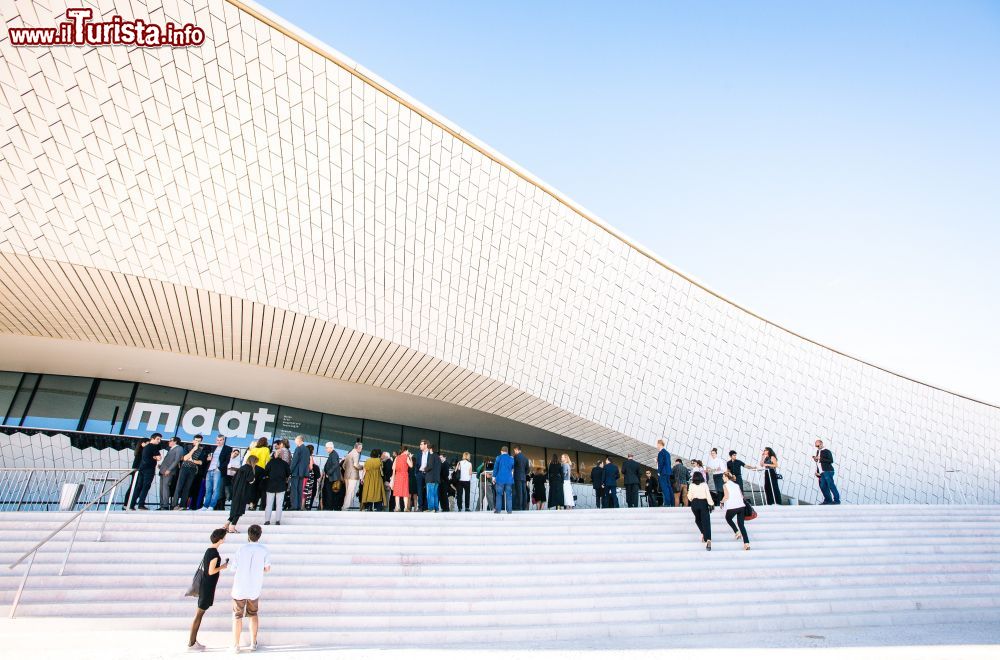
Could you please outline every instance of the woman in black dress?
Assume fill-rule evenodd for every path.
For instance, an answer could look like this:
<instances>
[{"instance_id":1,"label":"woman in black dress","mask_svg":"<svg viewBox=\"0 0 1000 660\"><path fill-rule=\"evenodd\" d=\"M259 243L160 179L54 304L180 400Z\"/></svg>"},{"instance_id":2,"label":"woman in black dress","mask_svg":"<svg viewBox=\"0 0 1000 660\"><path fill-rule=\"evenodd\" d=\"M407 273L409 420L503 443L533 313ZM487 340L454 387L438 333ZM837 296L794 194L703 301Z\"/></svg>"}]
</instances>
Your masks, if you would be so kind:
<instances>
[{"instance_id":1,"label":"woman in black dress","mask_svg":"<svg viewBox=\"0 0 1000 660\"><path fill-rule=\"evenodd\" d=\"M772 448L766 446L762 454L760 466L765 469L764 480L764 484L765 496L767 504L782 504L782 498L778 482L777 468L779 467L778 460Z\"/></svg>"},{"instance_id":2,"label":"woman in black dress","mask_svg":"<svg viewBox=\"0 0 1000 660\"><path fill-rule=\"evenodd\" d=\"M213 531L210 537L211 545L205 552L202 562L203 577L200 587L196 614L191 627L188 647L188 651L203 651L206 647L197 641L197 637L204 613L214 604L214 598L220 572L228 567L228 559L223 564L218 549L225 540L226 530L221 528Z\"/></svg>"},{"instance_id":3,"label":"woman in black dress","mask_svg":"<svg viewBox=\"0 0 1000 660\"><path fill-rule=\"evenodd\" d=\"M231 502L230 515L225 528L228 533L236 533L235 524L245 512L248 504L256 498L258 492L254 484L257 480L255 471L257 464L257 456L248 456L245 463L233 477L233 496Z\"/></svg>"},{"instance_id":4,"label":"woman in black dress","mask_svg":"<svg viewBox=\"0 0 1000 660\"><path fill-rule=\"evenodd\" d=\"M548 502L547 505L548 509L560 509L565 506L563 482L563 469L558 455L554 453L551 461L548 467L547 474L549 486Z\"/></svg>"},{"instance_id":5,"label":"woman in black dress","mask_svg":"<svg viewBox=\"0 0 1000 660\"><path fill-rule=\"evenodd\" d=\"M546 477L541 468L537 468L535 473L532 477L532 501L536 506L536 510L541 510L546 501L546 493L545 491Z\"/></svg>"}]
</instances>

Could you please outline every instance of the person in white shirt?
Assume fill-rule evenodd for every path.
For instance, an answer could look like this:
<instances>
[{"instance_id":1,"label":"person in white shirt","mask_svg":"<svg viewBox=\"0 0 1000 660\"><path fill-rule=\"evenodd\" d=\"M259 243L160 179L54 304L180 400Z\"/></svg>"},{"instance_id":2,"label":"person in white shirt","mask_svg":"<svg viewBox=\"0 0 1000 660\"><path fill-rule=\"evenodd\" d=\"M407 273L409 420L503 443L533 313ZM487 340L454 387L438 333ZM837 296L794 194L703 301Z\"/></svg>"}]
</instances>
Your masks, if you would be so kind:
<instances>
[{"instance_id":1,"label":"person in white shirt","mask_svg":"<svg viewBox=\"0 0 1000 660\"><path fill-rule=\"evenodd\" d=\"M457 466L459 473L458 491L456 494L456 502L458 511L470 511L471 483L472 467L469 452L464 452ZM464 510L463 507L463 493L464 495Z\"/></svg>"},{"instance_id":2,"label":"person in white shirt","mask_svg":"<svg viewBox=\"0 0 1000 660\"><path fill-rule=\"evenodd\" d=\"M262 528L255 524L248 528L248 542L239 549L233 562L235 569L232 588L233 608L233 616L234 652L239 652L242 629L242 620L245 616L250 619L249 623L251 639L249 650L253 651L257 650L257 638L259 627L258 611L260 594L262 590L264 574L269 572L271 567L269 549L258 542L262 534Z\"/></svg>"},{"instance_id":3,"label":"person in white shirt","mask_svg":"<svg viewBox=\"0 0 1000 660\"><path fill-rule=\"evenodd\" d=\"M709 489L714 493L715 501L717 505L721 502L723 491L723 474L726 470L725 463L719 454L717 448L713 448L708 459L705 464L709 481Z\"/></svg>"},{"instance_id":4,"label":"person in white shirt","mask_svg":"<svg viewBox=\"0 0 1000 660\"><path fill-rule=\"evenodd\" d=\"M745 526L745 508L746 504L743 496L742 489L732 472L725 471L724 476L724 491L722 505L725 511L725 517L726 521L734 533L737 540L742 539L745 551L750 549L749 539ZM737 522L733 522L734 517Z\"/></svg>"},{"instance_id":5,"label":"person in white shirt","mask_svg":"<svg viewBox=\"0 0 1000 660\"><path fill-rule=\"evenodd\" d=\"M693 472L691 479L691 484L688 490L688 497L691 509L695 519L696 525L702 536L702 540L706 545L706 550L711 551L711 522L710 518L711 494L701 472Z\"/></svg>"}]
</instances>

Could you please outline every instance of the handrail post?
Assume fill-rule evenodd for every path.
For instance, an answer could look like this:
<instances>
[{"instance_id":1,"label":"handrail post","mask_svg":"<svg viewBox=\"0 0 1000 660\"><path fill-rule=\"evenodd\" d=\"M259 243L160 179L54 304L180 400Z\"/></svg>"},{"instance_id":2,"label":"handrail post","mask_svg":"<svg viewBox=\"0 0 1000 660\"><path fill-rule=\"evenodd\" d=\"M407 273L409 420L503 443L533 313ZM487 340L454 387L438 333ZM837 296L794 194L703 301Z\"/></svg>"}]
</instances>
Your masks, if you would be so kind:
<instances>
[{"instance_id":1,"label":"handrail post","mask_svg":"<svg viewBox=\"0 0 1000 660\"><path fill-rule=\"evenodd\" d=\"M82 520L82 515L77 517L76 525L74 526L74 530L70 539L63 562L58 574L59 576L63 576L64 572L66 566Z\"/></svg>"},{"instance_id":2,"label":"handrail post","mask_svg":"<svg viewBox=\"0 0 1000 660\"><path fill-rule=\"evenodd\" d=\"M36 550L32 553L27 567L11 605L8 618L13 619L23 591L37 553L37 547Z\"/></svg>"},{"instance_id":3,"label":"handrail post","mask_svg":"<svg viewBox=\"0 0 1000 660\"><path fill-rule=\"evenodd\" d=\"M112 505L114 500L114 496L117 490L118 484L116 483L112 488L110 493L108 502L106 506L105 512L101 526L97 536L97 542L102 541L103 535Z\"/></svg>"}]
</instances>

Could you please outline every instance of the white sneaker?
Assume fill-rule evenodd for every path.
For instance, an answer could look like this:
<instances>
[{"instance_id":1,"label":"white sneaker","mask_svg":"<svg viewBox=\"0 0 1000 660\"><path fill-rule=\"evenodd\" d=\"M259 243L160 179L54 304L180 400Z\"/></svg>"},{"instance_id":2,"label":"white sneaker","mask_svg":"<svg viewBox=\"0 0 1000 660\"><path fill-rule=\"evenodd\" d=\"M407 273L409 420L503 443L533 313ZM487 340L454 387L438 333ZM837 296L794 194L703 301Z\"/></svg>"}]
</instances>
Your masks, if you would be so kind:
<instances>
[{"instance_id":1,"label":"white sneaker","mask_svg":"<svg viewBox=\"0 0 1000 660\"><path fill-rule=\"evenodd\" d=\"M187 649L188 652L203 652L206 648L204 645L197 642L193 644L188 646Z\"/></svg>"},{"instance_id":2,"label":"white sneaker","mask_svg":"<svg viewBox=\"0 0 1000 660\"><path fill-rule=\"evenodd\" d=\"M242 651L241 650L239 646L234 646L230 647L230 652L234 654L238 654Z\"/></svg>"},{"instance_id":3,"label":"white sneaker","mask_svg":"<svg viewBox=\"0 0 1000 660\"><path fill-rule=\"evenodd\" d=\"M256 640L253 641L252 640L249 649L252 652L256 651L258 647L258 644Z\"/></svg>"}]
</instances>

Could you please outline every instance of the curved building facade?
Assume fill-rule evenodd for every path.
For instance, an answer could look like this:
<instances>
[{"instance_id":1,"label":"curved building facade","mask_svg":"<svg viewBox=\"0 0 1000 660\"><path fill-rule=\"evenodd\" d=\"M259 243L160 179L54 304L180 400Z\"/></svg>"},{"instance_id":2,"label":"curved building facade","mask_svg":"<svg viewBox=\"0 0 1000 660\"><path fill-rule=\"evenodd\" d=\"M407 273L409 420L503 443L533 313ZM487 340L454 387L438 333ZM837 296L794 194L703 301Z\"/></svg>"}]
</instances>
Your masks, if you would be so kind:
<instances>
[{"instance_id":1,"label":"curved building facade","mask_svg":"<svg viewBox=\"0 0 1000 660\"><path fill-rule=\"evenodd\" d=\"M655 464L655 441L662 436L676 455L703 458L712 446L754 457L767 445L778 452L785 495L815 501L812 441L822 437L837 455L840 489L850 502L1000 501L1000 409L893 374L798 336L726 300L670 267L513 163L351 61L251 3L226 0L108 2L94 3L101 15L198 25L205 43L185 48L110 46L23 47L0 37L1 126L6 137L0 151L0 369L144 383L543 447L593 448ZM18 2L2 9L7 27L57 25L73 2Z\"/></svg>"}]
</instances>

